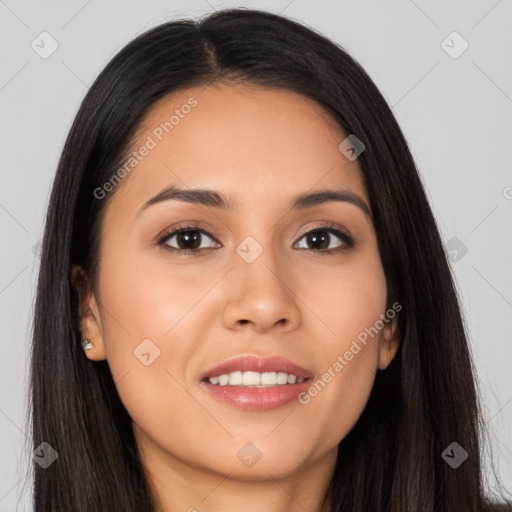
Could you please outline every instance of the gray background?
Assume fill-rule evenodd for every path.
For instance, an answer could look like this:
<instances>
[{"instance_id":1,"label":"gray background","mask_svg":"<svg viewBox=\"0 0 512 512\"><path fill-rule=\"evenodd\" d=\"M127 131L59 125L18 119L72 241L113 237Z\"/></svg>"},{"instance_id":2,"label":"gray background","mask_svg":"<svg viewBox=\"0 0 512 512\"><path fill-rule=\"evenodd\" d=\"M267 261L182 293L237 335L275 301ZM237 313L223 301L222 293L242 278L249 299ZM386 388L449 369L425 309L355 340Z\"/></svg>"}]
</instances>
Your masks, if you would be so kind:
<instances>
[{"instance_id":1,"label":"gray background","mask_svg":"<svg viewBox=\"0 0 512 512\"><path fill-rule=\"evenodd\" d=\"M193 16L228 6L247 6L285 14L307 24L340 43L363 65L389 102L407 138L418 165L452 263L466 319L496 465L507 488L512 490L512 345L511 341L512 321L512 175L511 170L512 150L512 4L510 0L448 1L403 0L389 1L250 1L234 3L168 1L30 1L0 0L0 24L2 137L0 207L1 245L0 286L1 342L0 377L0 512L30 509L30 487L23 485L30 455L25 449L27 427L25 421L29 335L38 265L35 247L42 236L44 213L58 158L78 105L89 86L110 58L133 37L158 23L178 17ZM46 30L59 44L57 50L45 60L32 49L31 43L42 45L39 35ZM452 36L443 42L455 30L470 44L465 53L453 58L463 47L463 41Z\"/></svg>"}]
</instances>

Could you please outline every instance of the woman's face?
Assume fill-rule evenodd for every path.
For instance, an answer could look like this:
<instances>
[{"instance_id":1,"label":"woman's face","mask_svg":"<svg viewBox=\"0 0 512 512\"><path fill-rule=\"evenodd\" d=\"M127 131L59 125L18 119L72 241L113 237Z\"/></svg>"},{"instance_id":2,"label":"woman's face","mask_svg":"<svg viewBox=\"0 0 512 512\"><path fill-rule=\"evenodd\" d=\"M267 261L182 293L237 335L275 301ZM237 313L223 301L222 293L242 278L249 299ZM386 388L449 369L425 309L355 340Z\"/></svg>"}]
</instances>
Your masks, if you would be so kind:
<instances>
[{"instance_id":1,"label":"woman's face","mask_svg":"<svg viewBox=\"0 0 512 512\"><path fill-rule=\"evenodd\" d=\"M85 302L91 307L82 324L83 335L92 338L95 348L86 354L91 360L107 359L122 402L133 420L136 438L145 458L155 468L191 468L241 479L284 477L321 463L333 469L338 445L357 421L367 402L378 368L385 368L396 351L395 321L379 322L388 309L387 290L368 199L357 159L349 159L338 147L346 137L320 108L295 92L251 86L219 85L186 89L165 98L153 108L142 123L132 149L133 159L94 195L101 198L113 193L102 224L97 287ZM355 202L320 196L293 204L296 198L324 191L349 194ZM364 331L377 325L382 327L373 336ZM169 188L189 196L187 201L173 194ZM170 234L186 225L189 232ZM193 188L211 192L192 194Z\"/></svg>"}]
</instances>

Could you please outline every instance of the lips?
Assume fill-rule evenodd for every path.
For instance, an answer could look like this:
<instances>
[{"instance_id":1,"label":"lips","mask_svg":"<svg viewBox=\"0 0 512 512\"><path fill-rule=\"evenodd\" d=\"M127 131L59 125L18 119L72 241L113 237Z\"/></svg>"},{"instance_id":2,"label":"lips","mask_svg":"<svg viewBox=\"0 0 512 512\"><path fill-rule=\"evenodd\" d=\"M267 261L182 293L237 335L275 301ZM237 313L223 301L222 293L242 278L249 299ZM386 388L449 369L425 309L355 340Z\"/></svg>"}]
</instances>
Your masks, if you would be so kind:
<instances>
[{"instance_id":1,"label":"lips","mask_svg":"<svg viewBox=\"0 0 512 512\"><path fill-rule=\"evenodd\" d=\"M262 412L278 408L293 402L299 404L297 397L308 389L313 378L313 373L285 358L276 356L261 358L254 356L244 356L229 360L211 368L202 374L200 385L202 389L216 399L229 405L243 410ZM257 372L262 375L274 374L278 375L297 376L296 382L292 379L292 383L271 385L264 387L256 387L227 384L221 385L214 384L209 380L221 376L226 377L234 372L241 372L245 376L247 372Z\"/></svg>"},{"instance_id":2,"label":"lips","mask_svg":"<svg viewBox=\"0 0 512 512\"><path fill-rule=\"evenodd\" d=\"M228 360L209 369L201 375L200 380L204 381L212 377L231 373L236 371L247 372L280 372L294 375L298 378L304 380L313 378L313 373L285 358L277 356L262 358L248 355Z\"/></svg>"}]
</instances>

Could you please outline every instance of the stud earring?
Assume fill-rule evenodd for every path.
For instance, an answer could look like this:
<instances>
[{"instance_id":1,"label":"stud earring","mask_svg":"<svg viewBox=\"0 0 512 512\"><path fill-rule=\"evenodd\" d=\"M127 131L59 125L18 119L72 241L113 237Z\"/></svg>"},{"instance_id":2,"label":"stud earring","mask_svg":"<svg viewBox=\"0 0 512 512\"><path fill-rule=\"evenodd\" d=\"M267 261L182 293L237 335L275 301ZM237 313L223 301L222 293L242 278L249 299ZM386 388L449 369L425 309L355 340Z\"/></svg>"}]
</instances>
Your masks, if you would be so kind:
<instances>
[{"instance_id":1,"label":"stud earring","mask_svg":"<svg viewBox=\"0 0 512 512\"><path fill-rule=\"evenodd\" d=\"M88 339L86 339L81 342L81 344L83 349L89 351L87 350L91 350L94 346L94 344Z\"/></svg>"}]
</instances>

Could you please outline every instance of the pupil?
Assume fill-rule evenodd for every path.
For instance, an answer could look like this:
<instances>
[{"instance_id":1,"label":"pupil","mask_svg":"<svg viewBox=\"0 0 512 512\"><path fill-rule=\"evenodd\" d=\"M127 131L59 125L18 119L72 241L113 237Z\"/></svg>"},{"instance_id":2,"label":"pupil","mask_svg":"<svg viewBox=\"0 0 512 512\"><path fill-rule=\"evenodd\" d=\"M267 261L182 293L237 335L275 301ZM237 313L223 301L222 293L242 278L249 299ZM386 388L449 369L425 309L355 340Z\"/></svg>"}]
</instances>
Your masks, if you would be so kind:
<instances>
[{"instance_id":1,"label":"pupil","mask_svg":"<svg viewBox=\"0 0 512 512\"><path fill-rule=\"evenodd\" d=\"M308 235L308 243L311 242L315 248L321 248L325 249L328 248L328 236L326 236L326 234L321 235L317 233L313 233ZM320 244L316 243L320 240ZM327 244L324 243L327 241ZM323 246L322 245L324 242Z\"/></svg>"},{"instance_id":2,"label":"pupil","mask_svg":"<svg viewBox=\"0 0 512 512\"><path fill-rule=\"evenodd\" d=\"M201 245L197 243L200 237L199 232L195 231L189 231L183 232L177 235L179 245L182 241L187 249L197 249ZM189 245L192 240L193 246Z\"/></svg>"}]
</instances>

